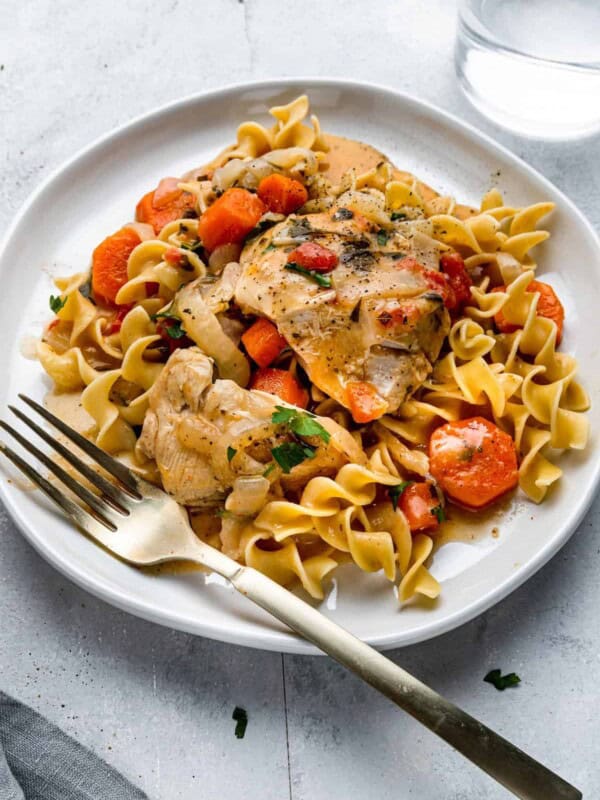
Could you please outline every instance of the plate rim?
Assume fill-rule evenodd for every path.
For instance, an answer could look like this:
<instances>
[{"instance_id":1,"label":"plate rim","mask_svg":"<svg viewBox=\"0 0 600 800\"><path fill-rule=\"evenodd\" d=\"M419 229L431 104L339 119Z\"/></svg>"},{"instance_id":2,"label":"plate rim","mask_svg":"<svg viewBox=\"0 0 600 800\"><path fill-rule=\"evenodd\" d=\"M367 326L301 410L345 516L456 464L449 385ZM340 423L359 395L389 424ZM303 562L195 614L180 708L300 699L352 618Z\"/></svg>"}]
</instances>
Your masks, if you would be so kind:
<instances>
[{"instance_id":1,"label":"plate rim","mask_svg":"<svg viewBox=\"0 0 600 800\"><path fill-rule=\"evenodd\" d=\"M219 87L187 95L157 106L102 134L82 147L52 170L29 194L10 222L0 242L0 262L16 230L40 195L62 174L91 153L124 133L131 133L135 128L202 101L226 96L231 93L281 87L297 88L310 95L311 87L356 89L392 95L397 99L427 113L430 118L436 118L446 126L499 153L529 177L549 188L581 223L600 255L600 238L589 220L570 198L547 178L494 138L458 116L414 95L383 84L335 77L295 77L291 76L230 83ZM223 629L204 620L194 619L167 609L157 609L142 599L121 596L120 590L107 586L103 578L83 573L62 560L28 524L12 494L3 479L0 483L0 499L28 543L56 570L80 587L109 604L140 618L192 634L236 645L291 654L323 655L316 647L292 632L262 629L259 634L250 631ZM413 633L393 632L363 639L379 650L403 647L430 640L472 620L503 600L537 572L562 548L575 532L592 504L600 484L600 454L588 456L595 459L587 491L578 503L576 510L559 523L557 533L537 553L502 582L465 607L451 613L442 619L426 623Z\"/></svg>"}]
</instances>

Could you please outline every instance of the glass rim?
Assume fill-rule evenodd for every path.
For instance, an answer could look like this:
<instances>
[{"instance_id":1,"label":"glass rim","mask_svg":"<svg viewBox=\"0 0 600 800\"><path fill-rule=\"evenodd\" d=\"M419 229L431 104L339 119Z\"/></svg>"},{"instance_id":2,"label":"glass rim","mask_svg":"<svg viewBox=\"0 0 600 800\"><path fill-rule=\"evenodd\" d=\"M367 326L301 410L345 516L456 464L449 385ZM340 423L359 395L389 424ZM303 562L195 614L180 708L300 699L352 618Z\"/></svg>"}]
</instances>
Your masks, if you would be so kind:
<instances>
[{"instance_id":1,"label":"glass rim","mask_svg":"<svg viewBox=\"0 0 600 800\"><path fill-rule=\"evenodd\" d=\"M461 35L461 27L480 44L488 46L492 44L499 49L511 55L532 61L574 69L589 71L600 71L600 59L596 61L577 61L539 56L519 49L503 41L489 28L485 25L473 9L473 0L462 0L459 4L459 28L458 35Z\"/></svg>"}]
</instances>

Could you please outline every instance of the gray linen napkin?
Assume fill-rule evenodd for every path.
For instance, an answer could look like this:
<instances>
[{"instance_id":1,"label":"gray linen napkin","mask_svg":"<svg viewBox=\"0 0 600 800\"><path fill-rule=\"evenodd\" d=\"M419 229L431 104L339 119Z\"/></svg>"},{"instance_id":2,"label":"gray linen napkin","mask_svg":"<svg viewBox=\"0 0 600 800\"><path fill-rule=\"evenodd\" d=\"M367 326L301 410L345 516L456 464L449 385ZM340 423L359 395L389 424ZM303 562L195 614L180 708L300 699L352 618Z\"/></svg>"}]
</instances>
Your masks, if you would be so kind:
<instances>
[{"instance_id":1,"label":"gray linen napkin","mask_svg":"<svg viewBox=\"0 0 600 800\"><path fill-rule=\"evenodd\" d=\"M148 800L147 795L133 785L105 762L71 738L54 725L27 706L0 692L0 800Z\"/></svg>"}]
</instances>

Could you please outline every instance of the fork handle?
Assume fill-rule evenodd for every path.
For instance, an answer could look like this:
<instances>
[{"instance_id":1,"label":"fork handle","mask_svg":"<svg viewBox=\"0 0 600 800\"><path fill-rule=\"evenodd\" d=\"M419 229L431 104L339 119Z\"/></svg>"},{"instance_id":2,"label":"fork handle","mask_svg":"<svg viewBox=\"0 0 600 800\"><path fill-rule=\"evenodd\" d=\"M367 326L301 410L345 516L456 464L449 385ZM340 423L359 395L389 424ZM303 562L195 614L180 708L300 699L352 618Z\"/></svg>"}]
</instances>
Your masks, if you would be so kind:
<instances>
[{"instance_id":1,"label":"fork handle","mask_svg":"<svg viewBox=\"0 0 600 800\"><path fill-rule=\"evenodd\" d=\"M380 653L333 622L311 606L267 577L252 568L241 567L229 578L237 590L315 645L368 683L439 736L517 796L526 800L579 800L582 796L581 792L515 746L438 694Z\"/></svg>"}]
</instances>

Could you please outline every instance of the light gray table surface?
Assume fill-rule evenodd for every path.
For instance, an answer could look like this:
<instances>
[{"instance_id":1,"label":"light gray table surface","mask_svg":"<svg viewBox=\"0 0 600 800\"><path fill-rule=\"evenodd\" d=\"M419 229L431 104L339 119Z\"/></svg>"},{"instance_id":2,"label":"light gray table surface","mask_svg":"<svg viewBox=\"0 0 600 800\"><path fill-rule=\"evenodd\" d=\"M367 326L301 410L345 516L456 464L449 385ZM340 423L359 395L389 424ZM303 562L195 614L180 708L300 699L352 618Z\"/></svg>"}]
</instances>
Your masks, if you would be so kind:
<instances>
[{"instance_id":1,"label":"light gray table surface","mask_svg":"<svg viewBox=\"0 0 600 800\"><path fill-rule=\"evenodd\" d=\"M288 656L233 647L162 628L120 612L75 587L38 558L0 507L0 688L34 706L145 789L152 800L328 800L332 797L449 800L508 797L507 793L365 685L326 658ZM78 148L138 114L177 97L240 80L297 74L347 77L383 83L413 93L455 113L496 137L558 184L600 228L600 139L568 144L543 144L508 134L482 119L461 96L452 67L455 3L439 0L368 1L170 0L75 3L62 0L0 2L0 102L1 136L0 219L3 227L38 182ZM510 597L473 622L428 643L391 652L392 658L571 780L590 798L600 797L598 676L600 644L598 579L600 572L600 505L597 501L573 538L549 564ZM519 672L523 684L502 694L481 681L488 669L498 667ZM234 739L233 706L245 706L250 720L245 739Z\"/></svg>"}]
</instances>

